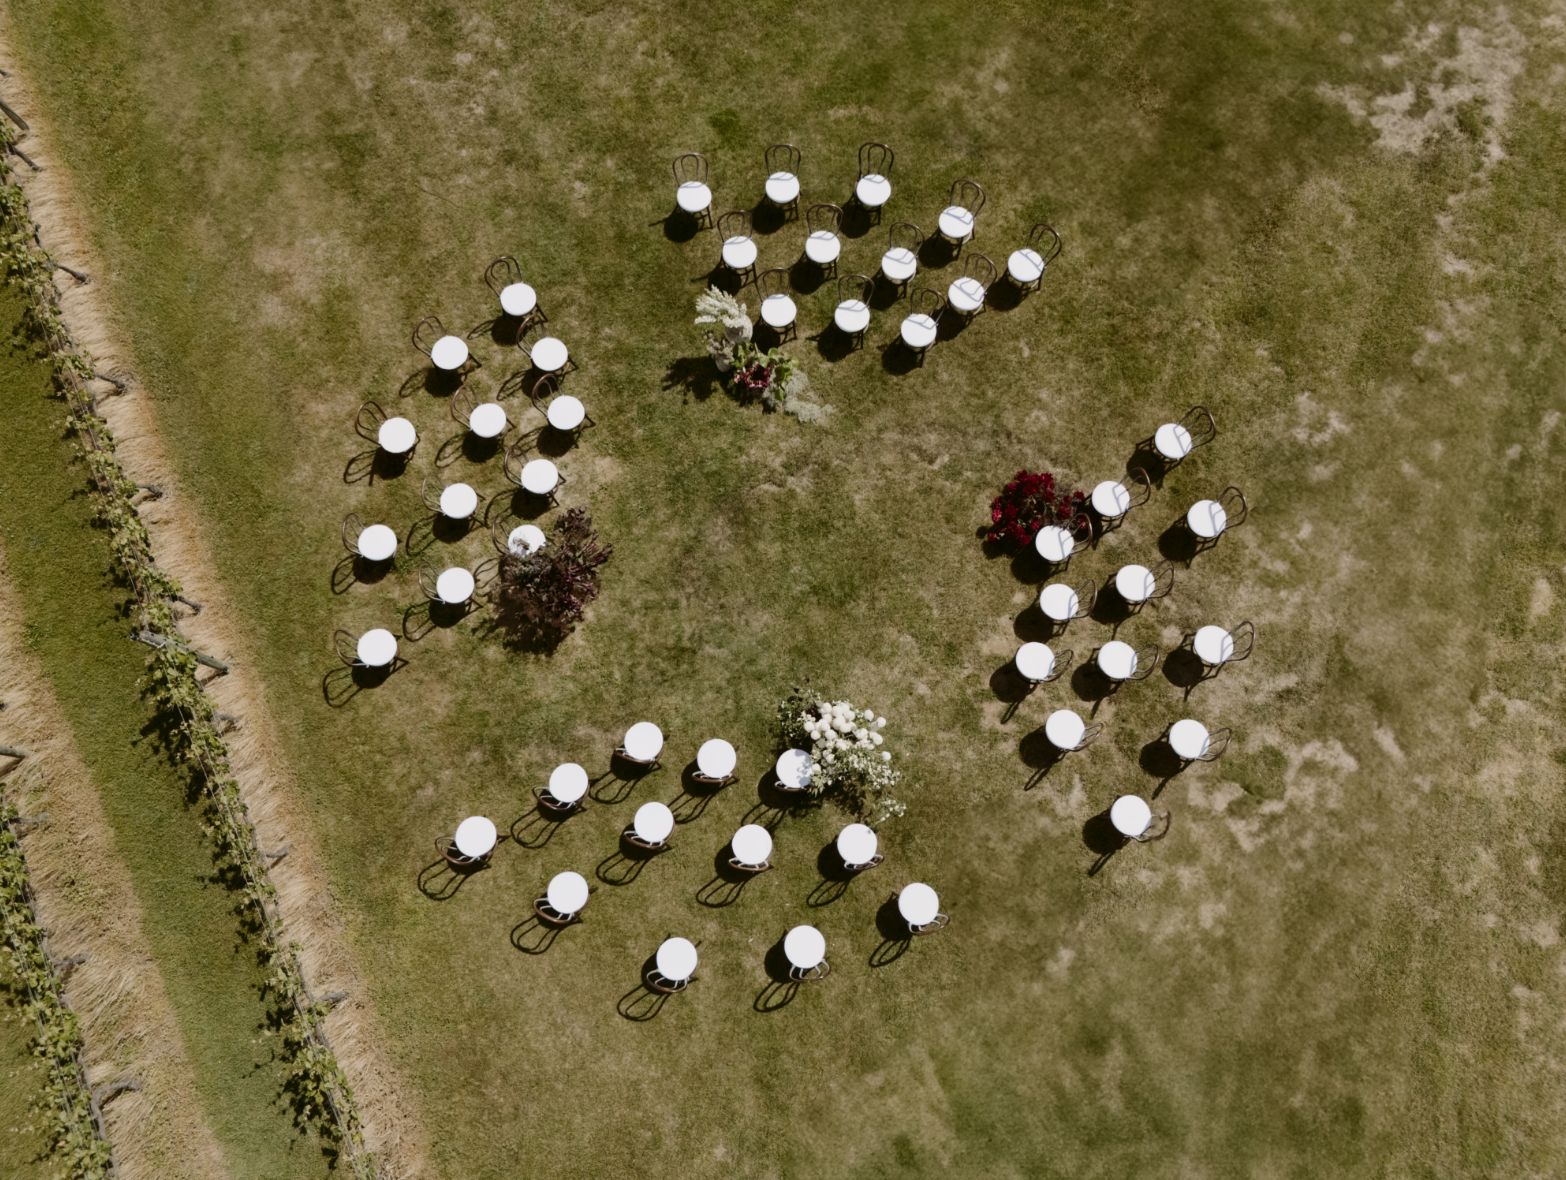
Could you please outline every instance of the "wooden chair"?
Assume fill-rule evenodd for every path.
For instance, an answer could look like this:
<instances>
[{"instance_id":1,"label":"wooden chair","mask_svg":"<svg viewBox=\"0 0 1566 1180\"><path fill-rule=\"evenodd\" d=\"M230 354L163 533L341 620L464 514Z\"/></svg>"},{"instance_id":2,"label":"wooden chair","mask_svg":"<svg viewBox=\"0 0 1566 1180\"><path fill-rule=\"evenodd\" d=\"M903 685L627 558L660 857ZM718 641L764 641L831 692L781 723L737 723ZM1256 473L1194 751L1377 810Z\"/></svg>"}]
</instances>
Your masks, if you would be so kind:
<instances>
[{"instance_id":1,"label":"wooden chair","mask_svg":"<svg viewBox=\"0 0 1566 1180\"><path fill-rule=\"evenodd\" d=\"M748 864L731 855L728 859L728 865L734 870L754 875L770 870L773 866L769 858L759 864Z\"/></svg>"},{"instance_id":2,"label":"wooden chair","mask_svg":"<svg viewBox=\"0 0 1566 1180\"><path fill-rule=\"evenodd\" d=\"M517 347L527 359L529 372L533 371L532 350L539 340L550 334L542 320L529 322L524 329L518 333L516 343ZM569 355L563 367L552 374L557 377L562 377L577 370L579 366L574 355Z\"/></svg>"},{"instance_id":3,"label":"wooden chair","mask_svg":"<svg viewBox=\"0 0 1566 1180\"><path fill-rule=\"evenodd\" d=\"M1201 552L1213 547L1227 534L1244 523L1248 516L1248 504L1242 492L1235 485L1229 485L1213 497L1224 513L1223 529L1215 536L1203 537L1191 527L1189 515L1182 518L1186 529L1193 541L1197 552Z\"/></svg>"},{"instance_id":4,"label":"wooden chair","mask_svg":"<svg viewBox=\"0 0 1566 1180\"><path fill-rule=\"evenodd\" d=\"M545 373L541 375L533 384L527 395L532 406L542 414L551 428L576 438L586 429L597 425L584 404L582 404L582 419L573 426L557 425L557 419L551 417L549 407L550 403L560 391L560 377L556 374Z\"/></svg>"},{"instance_id":5,"label":"wooden chair","mask_svg":"<svg viewBox=\"0 0 1566 1180\"><path fill-rule=\"evenodd\" d=\"M496 258L484 271L484 281L495 297L502 317L518 321L519 330L522 325L547 322L547 317L530 285L526 283L522 269L514 256L507 255ZM506 294L510 288L512 295Z\"/></svg>"},{"instance_id":6,"label":"wooden chair","mask_svg":"<svg viewBox=\"0 0 1566 1180\"><path fill-rule=\"evenodd\" d=\"M976 220L986 201L986 196L982 187L977 181L965 178L954 182L950 187L947 206L937 223L937 231L941 237L959 248L972 239L976 228Z\"/></svg>"},{"instance_id":7,"label":"wooden chair","mask_svg":"<svg viewBox=\"0 0 1566 1180\"><path fill-rule=\"evenodd\" d=\"M753 238L751 212L744 210L730 210L717 219L717 231L720 242L720 265L732 272L742 282L753 282L756 277L756 263L759 253Z\"/></svg>"},{"instance_id":8,"label":"wooden chair","mask_svg":"<svg viewBox=\"0 0 1566 1180\"><path fill-rule=\"evenodd\" d=\"M1140 453L1153 456L1163 473L1179 465L1191 452L1213 441L1217 433L1215 421L1211 413L1204 405L1191 406L1177 421L1163 424L1153 434L1138 442L1137 449Z\"/></svg>"},{"instance_id":9,"label":"wooden chair","mask_svg":"<svg viewBox=\"0 0 1566 1180\"><path fill-rule=\"evenodd\" d=\"M974 251L965 255L959 277L950 284L946 304L966 322L971 321L985 310L987 293L996 279L996 267L992 260L982 253Z\"/></svg>"},{"instance_id":10,"label":"wooden chair","mask_svg":"<svg viewBox=\"0 0 1566 1180\"><path fill-rule=\"evenodd\" d=\"M690 151L677 156L673 162L673 171L676 184L676 206L693 219L697 226L710 228L712 224L712 194L709 185L709 167L706 159L700 152Z\"/></svg>"},{"instance_id":11,"label":"wooden chair","mask_svg":"<svg viewBox=\"0 0 1566 1180\"><path fill-rule=\"evenodd\" d=\"M831 203L816 203L807 208L805 216L807 234L802 252L806 259L816 266L823 276L835 276L842 245L839 236L843 214L842 207Z\"/></svg>"},{"instance_id":12,"label":"wooden chair","mask_svg":"<svg viewBox=\"0 0 1566 1180\"><path fill-rule=\"evenodd\" d=\"M922 367L928 352L938 338L940 320L946 308L945 298L937 291L927 288L917 288L909 294L909 311L900 325L899 338L901 344L914 358L917 365Z\"/></svg>"},{"instance_id":13,"label":"wooden chair","mask_svg":"<svg viewBox=\"0 0 1566 1180\"><path fill-rule=\"evenodd\" d=\"M793 298L788 272L781 268L773 268L761 273L756 279L756 288L760 301L758 313L762 321L776 333L780 342L793 338L797 331L797 306Z\"/></svg>"},{"instance_id":14,"label":"wooden chair","mask_svg":"<svg viewBox=\"0 0 1566 1180\"><path fill-rule=\"evenodd\" d=\"M468 386L462 386L449 399L449 411L453 420L479 438L493 440L501 438L512 424L508 419L503 425L499 434L480 435L473 429L471 418L474 411L480 404L486 404L495 400L487 396L482 396Z\"/></svg>"},{"instance_id":15,"label":"wooden chair","mask_svg":"<svg viewBox=\"0 0 1566 1180\"><path fill-rule=\"evenodd\" d=\"M881 258L880 272L898 291L902 291L917 273L919 254L927 238L919 226L909 221L903 221L893 225L888 232L888 245Z\"/></svg>"},{"instance_id":16,"label":"wooden chair","mask_svg":"<svg viewBox=\"0 0 1566 1180\"><path fill-rule=\"evenodd\" d=\"M1070 649L1063 649L1062 651L1053 653L1053 660L1049 675L1039 679L1033 679L1016 666L1015 656L1013 661L1013 665L1019 676L1027 683L1029 693L1038 686L1055 682L1068 670L1074 657L1074 652Z\"/></svg>"},{"instance_id":17,"label":"wooden chair","mask_svg":"<svg viewBox=\"0 0 1566 1180\"><path fill-rule=\"evenodd\" d=\"M843 859L844 869L849 872L860 873L869 871L883 863L885 859L884 854L878 851L867 861L860 863L850 863Z\"/></svg>"},{"instance_id":18,"label":"wooden chair","mask_svg":"<svg viewBox=\"0 0 1566 1180\"><path fill-rule=\"evenodd\" d=\"M1145 843L1160 839L1168 833L1172 817L1168 811L1153 811L1148 827L1139 835L1133 838L1136 842Z\"/></svg>"},{"instance_id":19,"label":"wooden chair","mask_svg":"<svg viewBox=\"0 0 1566 1180\"><path fill-rule=\"evenodd\" d=\"M1122 599L1129 615L1136 615L1146 603L1167 597L1172 591L1174 578L1174 567L1172 562L1165 560L1150 568L1149 572L1152 576L1152 588L1144 599L1137 601Z\"/></svg>"},{"instance_id":20,"label":"wooden chair","mask_svg":"<svg viewBox=\"0 0 1566 1180\"><path fill-rule=\"evenodd\" d=\"M670 846L668 839L657 841L651 841L643 838L635 831L634 826L628 826L622 832L622 839L628 844L643 851L656 852L667 850Z\"/></svg>"},{"instance_id":21,"label":"wooden chair","mask_svg":"<svg viewBox=\"0 0 1566 1180\"><path fill-rule=\"evenodd\" d=\"M833 324L839 332L849 339L852 347L857 348L863 345L871 321L870 306L874 285L869 277L861 274L841 275L837 280L837 302L835 306Z\"/></svg>"},{"instance_id":22,"label":"wooden chair","mask_svg":"<svg viewBox=\"0 0 1566 1180\"><path fill-rule=\"evenodd\" d=\"M802 157L800 150L792 144L776 143L764 150L764 166L767 174L764 191L766 201L778 208L787 216L791 214L797 218L801 190L799 174Z\"/></svg>"},{"instance_id":23,"label":"wooden chair","mask_svg":"<svg viewBox=\"0 0 1566 1180\"><path fill-rule=\"evenodd\" d=\"M1033 292L1041 286L1049 265L1060 253L1062 244L1059 234L1049 225L1041 222L1034 225L1028 235L1024 245L1009 256L1007 266L1007 276L1023 295Z\"/></svg>"},{"instance_id":24,"label":"wooden chair","mask_svg":"<svg viewBox=\"0 0 1566 1180\"><path fill-rule=\"evenodd\" d=\"M1104 731L1104 724L1099 721L1085 726L1081 736L1075 746L1067 747L1058 746L1050 741L1050 746L1057 758L1063 758L1068 755L1082 750L1089 746Z\"/></svg>"},{"instance_id":25,"label":"wooden chair","mask_svg":"<svg viewBox=\"0 0 1566 1180\"><path fill-rule=\"evenodd\" d=\"M880 221L881 212L891 195L890 179L895 158L894 149L883 143L869 140L858 148L858 174L855 182L853 200L877 225Z\"/></svg>"},{"instance_id":26,"label":"wooden chair","mask_svg":"<svg viewBox=\"0 0 1566 1180\"><path fill-rule=\"evenodd\" d=\"M1104 536L1122 526L1132 510L1145 504L1149 501L1152 491L1152 480L1145 469L1138 467L1130 470L1127 476L1127 482L1133 485L1129 490L1129 502L1123 512L1113 516L1103 516L1090 502L1089 506L1097 523L1095 543Z\"/></svg>"}]
</instances>

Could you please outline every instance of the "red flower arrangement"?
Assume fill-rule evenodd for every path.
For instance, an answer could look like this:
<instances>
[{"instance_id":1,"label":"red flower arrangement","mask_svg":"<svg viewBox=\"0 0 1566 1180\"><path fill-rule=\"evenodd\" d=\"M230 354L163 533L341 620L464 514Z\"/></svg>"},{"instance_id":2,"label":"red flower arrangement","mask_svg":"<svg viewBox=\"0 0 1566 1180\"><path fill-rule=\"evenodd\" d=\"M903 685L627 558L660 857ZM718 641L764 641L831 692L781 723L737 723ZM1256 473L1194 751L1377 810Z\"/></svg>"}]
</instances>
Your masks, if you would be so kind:
<instances>
[{"instance_id":1,"label":"red flower arrangement","mask_svg":"<svg viewBox=\"0 0 1566 1180\"><path fill-rule=\"evenodd\" d=\"M1022 549L1032 543L1036 533L1047 525L1058 524L1069 529L1085 510L1087 497L1081 490L1060 488L1051 472L1018 471L994 500L991 507L991 523L985 534L986 541L1010 544Z\"/></svg>"}]
</instances>

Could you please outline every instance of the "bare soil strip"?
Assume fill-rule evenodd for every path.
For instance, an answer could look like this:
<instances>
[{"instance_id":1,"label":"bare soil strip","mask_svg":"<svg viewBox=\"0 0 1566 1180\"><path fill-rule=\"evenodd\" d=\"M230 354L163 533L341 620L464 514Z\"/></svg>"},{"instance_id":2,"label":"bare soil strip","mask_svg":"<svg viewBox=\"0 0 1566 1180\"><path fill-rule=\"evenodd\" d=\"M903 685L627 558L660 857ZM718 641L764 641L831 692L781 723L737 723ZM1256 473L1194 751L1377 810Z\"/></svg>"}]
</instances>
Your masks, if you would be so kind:
<instances>
[{"instance_id":1,"label":"bare soil strip","mask_svg":"<svg viewBox=\"0 0 1566 1180\"><path fill-rule=\"evenodd\" d=\"M207 685L217 709L239 719L239 727L227 737L233 768L263 850L289 850L270 872L290 939L298 943L306 982L317 997L340 991L348 996L326 1019L327 1034L354 1091L369 1147L387 1177L428 1175L427 1137L403 1082L386 1058L365 984L349 954L345 930L309 822L280 749L259 680L249 672L248 635L216 581L201 526L162 445L150 403L138 391L130 355L115 338L96 283L81 284L62 280L62 311L76 341L102 370L130 380L130 394L100 398L100 410L116 436L121 463L134 481L160 486L163 496L141 508L160 564L204 610L182 621L183 634L198 649L226 661L233 670ZM44 169L30 175L24 165L17 168L45 247L59 260L90 274L103 268L71 197L72 187L65 167L50 152L46 123L17 71L4 21L0 21L0 69L6 70L5 98L32 126L22 146Z\"/></svg>"},{"instance_id":2,"label":"bare soil strip","mask_svg":"<svg viewBox=\"0 0 1566 1180\"><path fill-rule=\"evenodd\" d=\"M24 816L45 813L51 818L30 830L22 841L51 952L59 958L86 956L69 974L65 995L82 1021L89 1081L94 1087L127 1076L140 1080L141 1090L124 1092L104 1108L110 1139L124 1180L172 1178L203 1180L228 1175L219 1142L193 1102L194 1076L161 976L143 932L141 912L129 874L118 855L95 785L79 754L44 673L22 643L21 612L0 551L0 687L6 740L31 754L5 781L6 790Z\"/></svg>"}]
</instances>

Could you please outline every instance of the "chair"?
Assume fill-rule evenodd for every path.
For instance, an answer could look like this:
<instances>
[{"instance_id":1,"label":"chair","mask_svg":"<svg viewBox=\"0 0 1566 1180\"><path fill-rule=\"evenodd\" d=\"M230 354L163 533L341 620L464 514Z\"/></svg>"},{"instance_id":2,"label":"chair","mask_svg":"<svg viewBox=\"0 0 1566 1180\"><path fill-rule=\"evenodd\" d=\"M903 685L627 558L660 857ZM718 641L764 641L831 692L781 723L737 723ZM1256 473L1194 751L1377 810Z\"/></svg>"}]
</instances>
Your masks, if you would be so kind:
<instances>
[{"instance_id":1,"label":"chair","mask_svg":"<svg viewBox=\"0 0 1566 1180\"><path fill-rule=\"evenodd\" d=\"M744 863L738 858L732 855L726 859L729 867L740 872L756 875L769 870L773 867L769 858L757 864Z\"/></svg>"},{"instance_id":2,"label":"chair","mask_svg":"<svg viewBox=\"0 0 1566 1180\"><path fill-rule=\"evenodd\" d=\"M808 208L805 215L807 234L804 245L804 256L817 267L823 276L832 276L836 274L837 262L841 252L841 241L838 235L843 215L842 207L829 203L815 203Z\"/></svg>"},{"instance_id":3,"label":"chair","mask_svg":"<svg viewBox=\"0 0 1566 1180\"><path fill-rule=\"evenodd\" d=\"M862 346L871 320L870 303L874 284L870 278L861 274L839 276L837 283L837 303L834 311L833 322L838 331L848 338L855 348Z\"/></svg>"},{"instance_id":4,"label":"chair","mask_svg":"<svg viewBox=\"0 0 1566 1180\"><path fill-rule=\"evenodd\" d=\"M435 841L435 846L448 866L456 870L463 871L488 864L493 851L477 857L469 856L460 852L457 848L453 836L440 836Z\"/></svg>"},{"instance_id":5,"label":"chair","mask_svg":"<svg viewBox=\"0 0 1566 1180\"><path fill-rule=\"evenodd\" d=\"M1132 838L1136 841L1142 843L1150 842L1163 838L1169 830L1171 821L1171 814L1167 811L1153 811L1148 825L1142 833Z\"/></svg>"},{"instance_id":6,"label":"chair","mask_svg":"<svg viewBox=\"0 0 1566 1180\"><path fill-rule=\"evenodd\" d=\"M425 477L421 484L421 500L426 509L438 516L442 514L441 495L445 485L432 481L430 477Z\"/></svg>"},{"instance_id":7,"label":"chair","mask_svg":"<svg viewBox=\"0 0 1566 1180\"><path fill-rule=\"evenodd\" d=\"M1104 725L1101 721L1084 726L1074 744L1061 744L1069 740L1069 732L1059 739L1053 734L1048 720L1044 729L1046 739L1058 757L1062 758L1071 753L1085 749L1103 732ZM1080 720L1072 725L1080 724ZM1054 718L1052 713L1050 721Z\"/></svg>"},{"instance_id":8,"label":"chair","mask_svg":"<svg viewBox=\"0 0 1566 1180\"><path fill-rule=\"evenodd\" d=\"M530 372L538 368L533 360L533 348L542 339L550 335L542 321L536 321L529 324L517 334L516 346L527 359ZM553 372L555 376L562 377L578 368L575 358L568 355L563 365Z\"/></svg>"},{"instance_id":9,"label":"chair","mask_svg":"<svg viewBox=\"0 0 1566 1180\"><path fill-rule=\"evenodd\" d=\"M1230 740L1232 732L1230 728L1227 727L1208 732L1206 743L1202 753L1193 759L1182 759L1183 762L1199 761L1204 762L1213 762L1219 759L1225 751Z\"/></svg>"},{"instance_id":10,"label":"chair","mask_svg":"<svg viewBox=\"0 0 1566 1180\"><path fill-rule=\"evenodd\" d=\"M927 353L938 338L938 324L947 304L938 291L920 287L909 295L909 311L900 325L899 336L902 346L912 354L917 365L922 367Z\"/></svg>"},{"instance_id":11,"label":"chair","mask_svg":"<svg viewBox=\"0 0 1566 1180\"><path fill-rule=\"evenodd\" d=\"M1096 580L1089 579L1073 589L1066 583L1052 583L1041 589L1038 600L1040 610L1051 622L1060 624L1061 633L1071 621L1090 615L1095 604L1098 587Z\"/></svg>"},{"instance_id":12,"label":"chair","mask_svg":"<svg viewBox=\"0 0 1566 1180\"><path fill-rule=\"evenodd\" d=\"M1027 684L1029 692L1040 685L1051 683L1059 679L1069 667L1074 656L1072 649L1065 649L1058 653L1050 652L1051 666L1048 674L1036 679L1024 669L1022 657L1024 652L1030 645L1024 643L1012 660L1018 674ZM1048 647L1043 644L1035 644L1040 648Z\"/></svg>"},{"instance_id":13,"label":"chair","mask_svg":"<svg viewBox=\"0 0 1566 1180\"><path fill-rule=\"evenodd\" d=\"M657 756L647 759L638 758L629 753L623 743L613 750L616 757L632 765L646 767L650 769L656 769L661 768L661 761ZM667 736L664 736L664 744L667 744Z\"/></svg>"},{"instance_id":14,"label":"chair","mask_svg":"<svg viewBox=\"0 0 1566 1180\"><path fill-rule=\"evenodd\" d=\"M971 320L984 310L987 291L996 279L996 267L992 260L981 253L971 252L964 258L961 275L948 286L947 304L963 318L964 322Z\"/></svg>"},{"instance_id":15,"label":"chair","mask_svg":"<svg viewBox=\"0 0 1566 1180\"><path fill-rule=\"evenodd\" d=\"M365 526L361 517L356 513L349 513L344 517L341 528L341 536L345 549L354 557L362 557L358 545L358 537L364 530Z\"/></svg>"},{"instance_id":16,"label":"chair","mask_svg":"<svg viewBox=\"0 0 1566 1180\"><path fill-rule=\"evenodd\" d=\"M962 179L953 183L949 191L948 205L939 216L937 223L937 231L941 237L959 248L972 238L978 216L987 200L984 191L976 180Z\"/></svg>"},{"instance_id":17,"label":"chair","mask_svg":"<svg viewBox=\"0 0 1566 1180\"><path fill-rule=\"evenodd\" d=\"M558 490L566 481L565 475L556 468L553 483L545 490L535 490L526 486L523 481L526 466L530 461L527 439L519 439L505 451L502 460L503 473L511 483L531 495L540 496L549 504L558 504Z\"/></svg>"},{"instance_id":18,"label":"chair","mask_svg":"<svg viewBox=\"0 0 1566 1180\"><path fill-rule=\"evenodd\" d=\"M528 398L533 407L541 412L550 427L562 433L576 437L583 430L596 424L582 402L573 396L567 395L567 400L556 404L560 383L559 375L547 373L541 375L528 392Z\"/></svg>"},{"instance_id":19,"label":"chair","mask_svg":"<svg viewBox=\"0 0 1566 1180\"><path fill-rule=\"evenodd\" d=\"M1212 520L1204 524L1195 504L1185 515L1185 527L1195 542L1198 552L1211 548L1228 532L1244 523L1248 516L1248 504L1242 492L1235 485L1229 485L1213 498L1222 514L1222 521Z\"/></svg>"},{"instance_id":20,"label":"chair","mask_svg":"<svg viewBox=\"0 0 1566 1180\"><path fill-rule=\"evenodd\" d=\"M1176 466L1194 450L1214 440L1217 434L1215 421L1211 413L1204 405L1191 406L1178 421L1163 424L1150 436L1137 444L1137 450L1155 455L1166 471Z\"/></svg>"},{"instance_id":21,"label":"chair","mask_svg":"<svg viewBox=\"0 0 1566 1180\"><path fill-rule=\"evenodd\" d=\"M350 668L363 666L358 658L356 638L346 630L338 629L333 633L333 642L334 650L342 664Z\"/></svg>"},{"instance_id":22,"label":"chair","mask_svg":"<svg viewBox=\"0 0 1566 1180\"><path fill-rule=\"evenodd\" d=\"M1111 505L1100 501L1099 488L1108 486L1116 496L1125 488L1116 481L1106 481L1095 488L1089 502L1097 524L1096 537L1100 539L1123 524L1132 510L1147 503L1152 493L1152 481L1145 469L1139 467L1129 470L1127 480L1135 486L1131 489L1123 505L1116 511L1110 511Z\"/></svg>"},{"instance_id":23,"label":"chair","mask_svg":"<svg viewBox=\"0 0 1566 1180\"><path fill-rule=\"evenodd\" d=\"M1041 286L1048 266L1061 252L1061 240L1059 234L1050 226L1044 223L1037 223L1031 229L1024 245L1010 254L1007 263L1007 276L1022 294L1031 293Z\"/></svg>"},{"instance_id":24,"label":"chair","mask_svg":"<svg viewBox=\"0 0 1566 1180\"><path fill-rule=\"evenodd\" d=\"M637 833L633 827L626 827L622 833L622 838L629 844L637 848L647 851L662 851L669 847L667 839L656 841L645 839Z\"/></svg>"},{"instance_id":25,"label":"chair","mask_svg":"<svg viewBox=\"0 0 1566 1180\"><path fill-rule=\"evenodd\" d=\"M480 396L471 387L463 386L450 399L450 414L453 419L479 439L492 440L502 436L509 425L504 411L497 402ZM476 422L473 414L482 407L483 411Z\"/></svg>"},{"instance_id":26,"label":"chair","mask_svg":"<svg viewBox=\"0 0 1566 1180\"><path fill-rule=\"evenodd\" d=\"M756 288L761 297L759 310L760 320L776 333L780 342L795 337L797 330L797 307L792 297L787 270L774 268L761 273L756 280Z\"/></svg>"},{"instance_id":27,"label":"chair","mask_svg":"<svg viewBox=\"0 0 1566 1180\"><path fill-rule=\"evenodd\" d=\"M717 229L720 240L720 264L735 274L742 282L754 281L756 274L755 267L759 252L752 235L751 213L744 210L731 210L718 218Z\"/></svg>"},{"instance_id":28,"label":"chair","mask_svg":"<svg viewBox=\"0 0 1566 1180\"><path fill-rule=\"evenodd\" d=\"M356 433L364 440L379 447L379 428L390 416L378 402L372 399L364 402L356 413L354 421Z\"/></svg>"},{"instance_id":29,"label":"chair","mask_svg":"<svg viewBox=\"0 0 1566 1180\"><path fill-rule=\"evenodd\" d=\"M880 273L900 292L917 273L919 252L927 239L920 227L910 221L895 223L888 232L888 245L880 261Z\"/></svg>"},{"instance_id":30,"label":"chair","mask_svg":"<svg viewBox=\"0 0 1566 1180\"><path fill-rule=\"evenodd\" d=\"M781 210L786 216L790 213L797 217L800 192L799 170L802 156L799 149L791 144L777 143L764 150L764 164L767 174L764 190L766 200Z\"/></svg>"},{"instance_id":31,"label":"chair","mask_svg":"<svg viewBox=\"0 0 1566 1180\"><path fill-rule=\"evenodd\" d=\"M519 321L523 324L547 322L547 317L538 303L535 290L524 279L522 269L514 256L504 255L491 262L484 272L484 281L497 299L502 315Z\"/></svg>"},{"instance_id":32,"label":"chair","mask_svg":"<svg viewBox=\"0 0 1566 1180\"><path fill-rule=\"evenodd\" d=\"M650 991L661 994L673 994L685 990L693 980L694 976L679 980L670 980L665 977L655 967L649 969L645 977L645 982Z\"/></svg>"},{"instance_id":33,"label":"chair","mask_svg":"<svg viewBox=\"0 0 1566 1180\"><path fill-rule=\"evenodd\" d=\"M872 219L874 223L879 223L882 209L889 200L892 192L890 179L895 157L894 150L884 143L869 141L860 146L858 153L858 170L853 199Z\"/></svg>"},{"instance_id":34,"label":"chair","mask_svg":"<svg viewBox=\"0 0 1566 1180\"><path fill-rule=\"evenodd\" d=\"M1136 669L1125 679L1110 679L1112 691L1124 683L1142 681L1149 677L1156 667L1160 653L1159 649L1155 644L1135 651Z\"/></svg>"},{"instance_id":35,"label":"chair","mask_svg":"<svg viewBox=\"0 0 1566 1180\"><path fill-rule=\"evenodd\" d=\"M709 175L708 161L701 153L692 151L683 153L675 158L672 166L676 183L676 205L683 212L691 217L698 226L712 227L712 193L708 183Z\"/></svg>"},{"instance_id":36,"label":"chair","mask_svg":"<svg viewBox=\"0 0 1566 1180\"><path fill-rule=\"evenodd\" d=\"M1120 595L1129 615L1137 614L1147 602L1165 598L1171 593L1174 579L1174 567L1172 562L1165 560L1150 568L1151 585L1145 596L1139 599L1126 597L1124 593Z\"/></svg>"}]
</instances>

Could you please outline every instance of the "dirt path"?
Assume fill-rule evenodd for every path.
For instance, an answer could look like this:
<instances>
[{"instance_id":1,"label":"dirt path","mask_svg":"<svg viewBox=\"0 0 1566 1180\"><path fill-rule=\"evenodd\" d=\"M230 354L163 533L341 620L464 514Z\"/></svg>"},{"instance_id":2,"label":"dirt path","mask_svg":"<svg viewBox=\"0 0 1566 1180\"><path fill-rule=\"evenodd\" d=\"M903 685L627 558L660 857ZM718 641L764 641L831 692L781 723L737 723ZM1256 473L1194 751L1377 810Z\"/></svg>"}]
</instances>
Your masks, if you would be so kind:
<instances>
[{"instance_id":1,"label":"dirt path","mask_svg":"<svg viewBox=\"0 0 1566 1180\"><path fill-rule=\"evenodd\" d=\"M428 1175L427 1138L404 1084L384 1053L367 987L354 964L311 825L278 742L259 679L250 670L249 634L218 584L200 523L163 448L150 402L138 392L130 356L114 336L98 284L78 285L66 279L62 288L62 309L78 344L93 357L98 368L130 377L130 394L100 399L100 410L117 437L120 461L134 481L161 486L165 495L142 509L159 563L204 610L181 624L194 646L230 662L232 672L209 685L215 707L241 721L228 739L233 768L264 849L288 848L288 855L271 870L288 936L300 945L305 978L316 995L342 991L349 997L327 1016L327 1031L358 1102L368 1144L388 1178ZM46 248L55 256L90 274L104 269L74 203L67 167L51 153L47 125L16 67L6 20L0 17L0 66L8 75L0 85L7 102L32 124L22 147L44 170L32 175L24 165L16 167Z\"/></svg>"},{"instance_id":2,"label":"dirt path","mask_svg":"<svg viewBox=\"0 0 1566 1180\"><path fill-rule=\"evenodd\" d=\"M22 841L51 951L56 957L87 956L68 976L67 998L82 1020L90 1082L95 1086L127 1075L141 1079L142 1090L123 1094L108 1105L104 1116L123 1177L201 1179L228 1176L220 1144L191 1099L195 1077L160 974L142 930L142 915L129 874L118 854L95 784L82 761L44 673L22 642L21 612L0 551L0 694L4 697L4 738L31 754L5 781L6 792L24 816L47 812L54 819L31 829Z\"/></svg>"}]
</instances>

